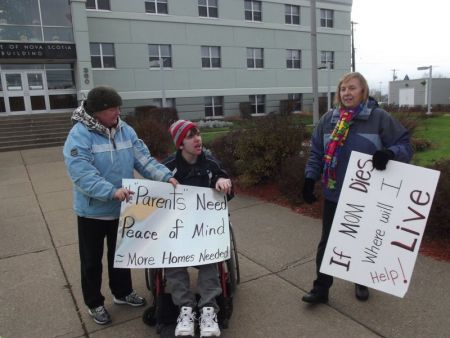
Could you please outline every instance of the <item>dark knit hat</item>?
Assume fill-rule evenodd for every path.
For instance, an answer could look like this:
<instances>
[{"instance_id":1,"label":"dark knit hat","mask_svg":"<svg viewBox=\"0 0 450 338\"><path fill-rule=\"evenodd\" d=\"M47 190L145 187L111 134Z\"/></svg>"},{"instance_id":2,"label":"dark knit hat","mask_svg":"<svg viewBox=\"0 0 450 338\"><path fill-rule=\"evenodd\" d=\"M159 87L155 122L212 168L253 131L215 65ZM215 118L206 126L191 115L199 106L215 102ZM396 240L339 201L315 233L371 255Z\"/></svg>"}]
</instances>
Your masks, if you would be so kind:
<instances>
[{"instance_id":1,"label":"dark knit hat","mask_svg":"<svg viewBox=\"0 0 450 338\"><path fill-rule=\"evenodd\" d=\"M86 101L86 109L89 114L93 114L97 112L102 111L106 109L114 107L118 107L122 105L122 97L118 94L116 90L111 87L107 86L97 86L89 91Z\"/></svg>"},{"instance_id":2,"label":"dark knit hat","mask_svg":"<svg viewBox=\"0 0 450 338\"><path fill-rule=\"evenodd\" d=\"M197 128L195 124L193 122L185 120L179 120L175 122L169 127L169 131L171 135L175 145L177 149L179 149L183 142L186 136L190 129L195 128Z\"/></svg>"}]
</instances>

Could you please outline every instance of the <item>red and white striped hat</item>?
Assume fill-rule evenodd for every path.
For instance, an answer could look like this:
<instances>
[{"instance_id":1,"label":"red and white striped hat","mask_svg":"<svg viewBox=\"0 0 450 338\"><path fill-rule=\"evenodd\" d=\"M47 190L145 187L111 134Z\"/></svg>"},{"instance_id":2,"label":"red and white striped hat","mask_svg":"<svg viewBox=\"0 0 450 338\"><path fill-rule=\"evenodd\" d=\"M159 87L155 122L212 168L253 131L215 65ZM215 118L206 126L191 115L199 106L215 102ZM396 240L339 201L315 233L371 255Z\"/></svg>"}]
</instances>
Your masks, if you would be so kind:
<instances>
[{"instance_id":1,"label":"red and white striped hat","mask_svg":"<svg viewBox=\"0 0 450 338\"><path fill-rule=\"evenodd\" d=\"M175 145L177 149L179 149L183 142L183 141L190 129L195 128L197 128L195 124L193 122L186 120L179 120L175 122L169 127L169 131L171 135Z\"/></svg>"}]
</instances>

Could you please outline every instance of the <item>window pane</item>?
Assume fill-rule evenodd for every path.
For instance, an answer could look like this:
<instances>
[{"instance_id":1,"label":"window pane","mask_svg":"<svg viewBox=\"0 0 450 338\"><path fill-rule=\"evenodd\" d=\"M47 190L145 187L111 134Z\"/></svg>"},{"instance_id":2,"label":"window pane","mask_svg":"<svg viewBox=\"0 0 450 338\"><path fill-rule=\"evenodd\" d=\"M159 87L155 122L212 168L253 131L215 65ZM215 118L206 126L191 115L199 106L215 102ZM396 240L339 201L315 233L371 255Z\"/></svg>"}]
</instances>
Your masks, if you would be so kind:
<instances>
[{"instance_id":1,"label":"window pane","mask_svg":"<svg viewBox=\"0 0 450 338\"><path fill-rule=\"evenodd\" d=\"M91 56L91 64L93 68L101 68L101 58L98 56Z\"/></svg>"},{"instance_id":2,"label":"window pane","mask_svg":"<svg viewBox=\"0 0 450 338\"><path fill-rule=\"evenodd\" d=\"M200 7L199 5L199 16L206 17L207 17L207 8L205 7Z\"/></svg>"},{"instance_id":3,"label":"window pane","mask_svg":"<svg viewBox=\"0 0 450 338\"><path fill-rule=\"evenodd\" d=\"M263 54L263 53L262 49L258 48L253 50L255 51L254 52L255 58L257 58L261 59Z\"/></svg>"},{"instance_id":4,"label":"window pane","mask_svg":"<svg viewBox=\"0 0 450 338\"><path fill-rule=\"evenodd\" d=\"M296 68L300 68L300 60L295 60L294 63L294 67Z\"/></svg>"},{"instance_id":5,"label":"window pane","mask_svg":"<svg viewBox=\"0 0 450 338\"><path fill-rule=\"evenodd\" d=\"M110 1L108 0L97 0L98 5L98 9L106 10L110 10Z\"/></svg>"},{"instance_id":6,"label":"window pane","mask_svg":"<svg viewBox=\"0 0 450 338\"><path fill-rule=\"evenodd\" d=\"M19 0L10 1L2 0L0 3L0 9L3 11L0 14L0 20L5 24L28 25L40 25L40 18L39 13L38 0L25 0L17 1Z\"/></svg>"},{"instance_id":7,"label":"window pane","mask_svg":"<svg viewBox=\"0 0 450 338\"><path fill-rule=\"evenodd\" d=\"M210 62L209 58L202 58L202 67L205 68L209 68L210 66Z\"/></svg>"},{"instance_id":8,"label":"window pane","mask_svg":"<svg viewBox=\"0 0 450 338\"><path fill-rule=\"evenodd\" d=\"M49 96L50 106L51 109L57 109L74 108L78 106L76 94L62 94L60 95L51 95Z\"/></svg>"},{"instance_id":9,"label":"window pane","mask_svg":"<svg viewBox=\"0 0 450 338\"><path fill-rule=\"evenodd\" d=\"M46 109L45 100L45 96L31 96L30 98L32 111L33 110L44 110Z\"/></svg>"},{"instance_id":10,"label":"window pane","mask_svg":"<svg viewBox=\"0 0 450 338\"><path fill-rule=\"evenodd\" d=\"M212 106L212 103L213 97L204 97L205 106Z\"/></svg>"},{"instance_id":11,"label":"window pane","mask_svg":"<svg viewBox=\"0 0 450 338\"><path fill-rule=\"evenodd\" d=\"M158 3L158 13L167 14L168 12L168 6L169 5L165 4Z\"/></svg>"},{"instance_id":12,"label":"window pane","mask_svg":"<svg viewBox=\"0 0 450 338\"><path fill-rule=\"evenodd\" d=\"M209 16L212 17L216 17L217 19L218 15L218 9L215 7L210 7L209 10Z\"/></svg>"},{"instance_id":13,"label":"window pane","mask_svg":"<svg viewBox=\"0 0 450 338\"><path fill-rule=\"evenodd\" d=\"M215 109L214 113L216 117L217 116L223 116L223 110L222 106L216 106Z\"/></svg>"},{"instance_id":14,"label":"window pane","mask_svg":"<svg viewBox=\"0 0 450 338\"><path fill-rule=\"evenodd\" d=\"M70 6L68 1L54 0L40 0L42 17L42 23L45 27L45 25L68 26L72 26Z\"/></svg>"},{"instance_id":15,"label":"window pane","mask_svg":"<svg viewBox=\"0 0 450 338\"><path fill-rule=\"evenodd\" d=\"M163 57L167 57L171 56L171 50L170 45L162 45L160 46L161 54Z\"/></svg>"},{"instance_id":16,"label":"window pane","mask_svg":"<svg viewBox=\"0 0 450 338\"><path fill-rule=\"evenodd\" d=\"M149 55L152 56L158 56L159 54L158 49L158 45L151 44L153 45L149 45Z\"/></svg>"},{"instance_id":17,"label":"window pane","mask_svg":"<svg viewBox=\"0 0 450 338\"><path fill-rule=\"evenodd\" d=\"M285 15L285 23L290 24L291 24L291 16L289 15Z\"/></svg>"},{"instance_id":18,"label":"window pane","mask_svg":"<svg viewBox=\"0 0 450 338\"><path fill-rule=\"evenodd\" d=\"M205 117L212 117L213 115L213 111L212 107L206 107L205 105Z\"/></svg>"},{"instance_id":19,"label":"window pane","mask_svg":"<svg viewBox=\"0 0 450 338\"><path fill-rule=\"evenodd\" d=\"M171 58L165 57L163 60L163 67L170 68L172 67L172 60Z\"/></svg>"},{"instance_id":20,"label":"window pane","mask_svg":"<svg viewBox=\"0 0 450 338\"><path fill-rule=\"evenodd\" d=\"M7 90L14 91L18 91L23 90L21 76L21 74L5 74L6 84L6 86Z\"/></svg>"},{"instance_id":21,"label":"window pane","mask_svg":"<svg viewBox=\"0 0 450 338\"><path fill-rule=\"evenodd\" d=\"M247 11L251 11L252 9L252 1L250 0L245 0L244 3L244 9Z\"/></svg>"},{"instance_id":22,"label":"window pane","mask_svg":"<svg viewBox=\"0 0 450 338\"><path fill-rule=\"evenodd\" d=\"M254 68L254 63L253 59L249 59L248 57L247 62L247 67L250 68Z\"/></svg>"},{"instance_id":23,"label":"window pane","mask_svg":"<svg viewBox=\"0 0 450 338\"><path fill-rule=\"evenodd\" d=\"M299 25L300 24L300 20L299 16L294 16L293 18L293 22L291 23Z\"/></svg>"},{"instance_id":24,"label":"window pane","mask_svg":"<svg viewBox=\"0 0 450 338\"><path fill-rule=\"evenodd\" d=\"M19 111L24 111L25 109L24 97L10 97L9 99L10 109L12 112Z\"/></svg>"},{"instance_id":25,"label":"window pane","mask_svg":"<svg viewBox=\"0 0 450 338\"><path fill-rule=\"evenodd\" d=\"M100 44L98 43L90 43L90 54L93 55L100 55Z\"/></svg>"},{"instance_id":26,"label":"window pane","mask_svg":"<svg viewBox=\"0 0 450 338\"><path fill-rule=\"evenodd\" d=\"M95 0L87 0L86 3L86 8L89 9L96 9L96 7Z\"/></svg>"},{"instance_id":27,"label":"window pane","mask_svg":"<svg viewBox=\"0 0 450 338\"><path fill-rule=\"evenodd\" d=\"M252 12L248 11L245 11L245 20L250 20L251 22L252 18Z\"/></svg>"},{"instance_id":28,"label":"window pane","mask_svg":"<svg viewBox=\"0 0 450 338\"><path fill-rule=\"evenodd\" d=\"M104 68L115 68L115 57L105 57L103 58Z\"/></svg>"},{"instance_id":29,"label":"window pane","mask_svg":"<svg viewBox=\"0 0 450 338\"><path fill-rule=\"evenodd\" d=\"M75 85L74 74L72 70L57 70L47 69L46 73L47 77L47 83L48 89L75 89Z\"/></svg>"},{"instance_id":30,"label":"window pane","mask_svg":"<svg viewBox=\"0 0 450 338\"><path fill-rule=\"evenodd\" d=\"M211 56L214 57L220 57L220 48L218 47L211 47Z\"/></svg>"},{"instance_id":31,"label":"window pane","mask_svg":"<svg viewBox=\"0 0 450 338\"><path fill-rule=\"evenodd\" d=\"M209 47L201 47L201 54L202 58L209 58Z\"/></svg>"},{"instance_id":32,"label":"window pane","mask_svg":"<svg viewBox=\"0 0 450 338\"><path fill-rule=\"evenodd\" d=\"M28 41L32 42L43 41L40 27L22 26L16 26L12 25L10 26L1 26L0 33L0 40L11 40L15 41L28 42Z\"/></svg>"},{"instance_id":33,"label":"window pane","mask_svg":"<svg viewBox=\"0 0 450 338\"><path fill-rule=\"evenodd\" d=\"M210 61L212 61L212 67L216 68L220 68L221 64L220 63L220 58L214 58Z\"/></svg>"},{"instance_id":34,"label":"window pane","mask_svg":"<svg viewBox=\"0 0 450 338\"><path fill-rule=\"evenodd\" d=\"M203 6L206 7L207 5L207 0L198 0L198 4L199 6Z\"/></svg>"},{"instance_id":35,"label":"window pane","mask_svg":"<svg viewBox=\"0 0 450 338\"><path fill-rule=\"evenodd\" d=\"M54 27L44 27L44 40L47 41L57 41L72 42L74 41L72 28Z\"/></svg>"},{"instance_id":36,"label":"window pane","mask_svg":"<svg viewBox=\"0 0 450 338\"><path fill-rule=\"evenodd\" d=\"M110 43L103 43L102 45L102 49L103 55L114 55L114 45Z\"/></svg>"},{"instance_id":37,"label":"window pane","mask_svg":"<svg viewBox=\"0 0 450 338\"><path fill-rule=\"evenodd\" d=\"M254 21L262 21L262 16L261 12L254 12Z\"/></svg>"},{"instance_id":38,"label":"window pane","mask_svg":"<svg viewBox=\"0 0 450 338\"><path fill-rule=\"evenodd\" d=\"M152 0L152 2L147 2L149 1L145 2L145 9L147 13L156 13L156 9L155 4Z\"/></svg>"},{"instance_id":39,"label":"window pane","mask_svg":"<svg viewBox=\"0 0 450 338\"><path fill-rule=\"evenodd\" d=\"M0 97L0 112L2 113L6 112L6 108L5 104L4 97Z\"/></svg>"},{"instance_id":40,"label":"window pane","mask_svg":"<svg viewBox=\"0 0 450 338\"><path fill-rule=\"evenodd\" d=\"M42 75L41 73L29 73L27 74L28 84L28 88L31 90L40 90L44 89Z\"/></svg>"}]
</instances>

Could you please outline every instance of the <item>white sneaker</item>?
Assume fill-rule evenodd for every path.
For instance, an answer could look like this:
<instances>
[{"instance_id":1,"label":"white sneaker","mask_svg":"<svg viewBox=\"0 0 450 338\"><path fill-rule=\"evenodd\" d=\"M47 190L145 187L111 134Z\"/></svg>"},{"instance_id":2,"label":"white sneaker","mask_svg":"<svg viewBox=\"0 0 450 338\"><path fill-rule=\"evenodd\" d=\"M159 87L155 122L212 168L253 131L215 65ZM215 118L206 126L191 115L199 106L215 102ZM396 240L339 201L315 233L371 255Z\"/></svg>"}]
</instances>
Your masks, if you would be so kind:
<instances>
[{"instance_id":1,"label":"white sneaker","mask_svg":"<svg viewBox=\"0 0 450 338\"><path fill-rule=\"evenodd\" d=\"M209 337L216 336L216 337L220 336L220 330L217 319L217 316L215 312L213 307L203 307L201 312L200 323L200 337Z\"/></svg>"},{"instance_id":2,"label":"white sneaker","mask_svg":"<svg viewBox=\"0 0 450 338\"><path fill-rule=\"evenodd\" d=\"M194 313L192 307L188 307L182 306L184 307L181 307L180 313L177 320L177 325L175 331L175 336L194 336L195 334L195 311Z\"/></svg>"}]
</instances>

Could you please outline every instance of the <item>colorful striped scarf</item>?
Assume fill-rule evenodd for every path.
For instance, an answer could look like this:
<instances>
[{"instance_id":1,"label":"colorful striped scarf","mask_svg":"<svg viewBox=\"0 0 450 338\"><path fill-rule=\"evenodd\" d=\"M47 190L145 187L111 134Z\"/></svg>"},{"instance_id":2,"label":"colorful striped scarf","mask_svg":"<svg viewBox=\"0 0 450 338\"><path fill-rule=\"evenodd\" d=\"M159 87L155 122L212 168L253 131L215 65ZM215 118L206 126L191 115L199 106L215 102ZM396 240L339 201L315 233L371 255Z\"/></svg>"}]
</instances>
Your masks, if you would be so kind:
<instances>
[{"instance_id":1,"label":"colorful striped scarf","mask_svg":"<svg viewBox=\"0 0 450 338\"><path fill-rule=\"evenodd\" d=\"M336 169L338 162L339 153L347 137L349 130L351 120L361 111L364 105L360 104L355 110L351 109L339 108L340 118L335 127L326 146L325 154L323 159L324 163L323 174L323 182L328 189L336 189Z\"/></svg>"}]
</instances>

